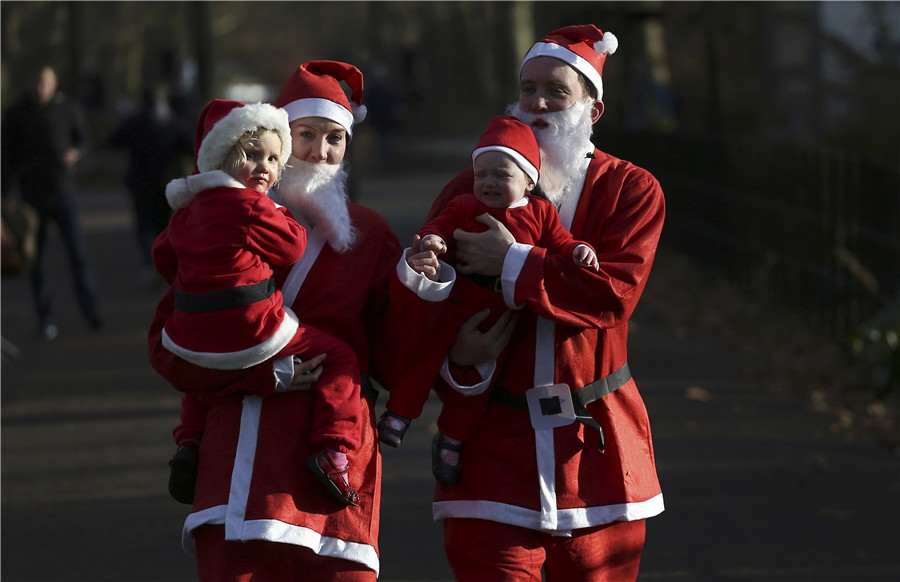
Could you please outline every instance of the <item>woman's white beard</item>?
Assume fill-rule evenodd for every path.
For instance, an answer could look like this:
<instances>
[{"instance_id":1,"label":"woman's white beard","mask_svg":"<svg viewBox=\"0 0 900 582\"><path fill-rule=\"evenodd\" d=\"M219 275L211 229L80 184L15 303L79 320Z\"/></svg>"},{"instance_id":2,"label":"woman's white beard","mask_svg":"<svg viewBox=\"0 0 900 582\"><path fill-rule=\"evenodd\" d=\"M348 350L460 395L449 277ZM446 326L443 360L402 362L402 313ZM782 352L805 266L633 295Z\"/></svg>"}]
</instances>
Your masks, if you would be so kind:
<instances>
[{"instance_id":1,"label":"woman's white beard","mask_svg":"<svg viewBox=\"0 0 900 582\"><path fill-rule=\"evenodd\" d=\"M347 205L348 198L346 188L348 174L344 164L337 165L315 164L299 160L292 155L278 185L278 193L283 203L294 215L307 221L313 226L321 231L329 245L337 252L342 253L351 247L357 238L357 231L351 222Z\"/></svg>"},{"instance_id":2,"label":"woman's white beard","mask_svg":"<svg viewBox=\"0 0 900 582\"><path fill-rule=\"evenodd\" d=\"M584 168L583 160L594 148L590 140L593 125L591 115L593 102L575 103L566 110L551 113L533 114L522 111L518 103L511 105L507 108L507 114L514 116L533 129L541 152L541 161L540 176L538 183L542 191L551 202L559 206L574 183L579 182L583 176ZM538 119L545 121L549 126L542 129L535 129L531 124Z\"/></svg>"}]
</instances>

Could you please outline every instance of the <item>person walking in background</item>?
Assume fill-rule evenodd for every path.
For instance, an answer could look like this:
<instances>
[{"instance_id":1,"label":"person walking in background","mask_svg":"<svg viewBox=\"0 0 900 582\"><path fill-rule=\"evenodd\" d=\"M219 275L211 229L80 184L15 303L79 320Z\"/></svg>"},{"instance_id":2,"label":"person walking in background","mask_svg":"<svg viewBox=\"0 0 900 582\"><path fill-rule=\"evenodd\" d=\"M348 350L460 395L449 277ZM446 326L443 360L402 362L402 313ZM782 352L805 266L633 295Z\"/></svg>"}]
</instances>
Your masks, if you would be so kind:
<instances>
[{"instance_id":1,"label":"person walking in background","mask_svg":"<svg viewBox=\"0 0 900 582\"><path fill-rule=\"evenodd\" d=\"M596 149L589 138L603 111L602 65L619 44L613 35L589 24L558 29L531 47L521 63L518 102L507 111L532 128L542 152L538 189L559 211L561 222L576 237L596 249L600 270L586 269L541 247L517 243L506 227L489 215L480 219L489 229L481 233L457 231L455 239L466 264L456 265L460 275L475 273L499 278L508 308L523 305L504 365L485 375L470 366L495 358L501 346L477 330L450 350L452 379L463 388L494 382L487 413L463 451L459 485L436 484L433 517L443 522L446 553L458 580L465 582L492 580L555 581L582 580L632 581L636 578L645 537L645 519L664 511L647 412L627 363L628 321L646 285L663 225L665 208L661 186L648 171ZM474 177L471 168L453 180L437 198L427 219L433 218L458 195L472 191ZM452 397L456 390L441 389Z\"/></svg>"},{"instance_id":2,"label":"person walking in background","mask_svg":"<svg viewBox=\"0 0 900 582\"><path fill-rule=\"evenodd\" d=\"M94 276L88 261L87 249L79 217L74 181L76 165L82 157L89 142L87 126L79 107L58 91L58 79L54 67L43 65L33 73L29 93L9 108L3 117L1 142L2 194L5 198L17 184L23 199L37 211L40 220L37 237L37 253L30 271L30 278L38 319L38 333L43 339L52 340L59 334L54 322L51 301L51 277L46 264L47 237L50 223L55 222L59 229L68 256L80 308L91 330L98 330L102 324Z\"/></svg>"},{"instance_id":3,"label":"person walking in background","mask_svg":"<svg viewBox=\"0 0 900 582\"><path fill-rule=\"evenodd\" d=\"M131 194L135 221L135 231L143 263L142 277L147 283L151 282L154 274L151 252L156 237L167 227L171 214L170 207L165 196L165 187L170 180L185 173L184 168L190 160L193 149L193 136L178 114L171 106L162 89L148 89L143 92L138 111L125 119L115 127L108 141L112 147L127 149L129 160L124 180Z\"/></svg>"}]
</instances>

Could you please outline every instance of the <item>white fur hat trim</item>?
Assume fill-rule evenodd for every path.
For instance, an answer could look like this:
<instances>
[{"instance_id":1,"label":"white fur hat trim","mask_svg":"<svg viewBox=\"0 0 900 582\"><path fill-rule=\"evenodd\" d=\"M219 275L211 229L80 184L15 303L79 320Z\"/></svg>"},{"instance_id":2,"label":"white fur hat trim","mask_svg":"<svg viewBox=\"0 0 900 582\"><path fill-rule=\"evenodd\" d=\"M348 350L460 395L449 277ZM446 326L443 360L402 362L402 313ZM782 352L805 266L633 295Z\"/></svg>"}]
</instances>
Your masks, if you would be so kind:
<instances>
[{"instance_id":1,"label":"white fur hat trim","mask_svg":"<svg viewBox=\"0 0 900 582\"><path fill-rule=\"evenodd\" d=\"M292 150L288 114L284 110L265 103L257 103L234 108L227 115L217 122L204 138L197 155L197 168L203 173L220 168L226 157L240 137L249 131L259 128L274 130L279 134L282 144L279 165L282 169L290 157Z\"/></svg>"}]
</instances>

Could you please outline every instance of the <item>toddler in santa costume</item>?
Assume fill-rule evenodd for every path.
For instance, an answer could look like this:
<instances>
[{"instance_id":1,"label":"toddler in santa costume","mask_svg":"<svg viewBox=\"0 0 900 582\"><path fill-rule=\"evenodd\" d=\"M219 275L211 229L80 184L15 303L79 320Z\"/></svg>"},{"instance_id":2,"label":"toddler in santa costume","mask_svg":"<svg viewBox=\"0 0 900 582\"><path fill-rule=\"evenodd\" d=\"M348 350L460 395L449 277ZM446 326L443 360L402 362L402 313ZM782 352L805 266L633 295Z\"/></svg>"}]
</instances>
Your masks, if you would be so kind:
<instances>
[{"instance_id":1,"label":"toddler in santa costume","mask_svg":"<svg viewBox=\"0 0 900 582\"><path fill-rule=\"evenodd\" d=\"M319 451L307 460L307 465L344 505L358 505L358 492L347 482L348 455L360 445L360 378L355 353L343 342L319 330L302 324L292 310L283 304L281 291L274 286L273 267L290 266L300 259L306 246L306 232L286 209L275 204L266 194L277 181L292 152L288 113L267 103L245 104L236 101L214 100L201 113L196 132L196 168L192 175L168 183L165 196L176 211L167 229L157 238L152 252L155 267L174 289L174 312L166 321L161 345L194 366L198 375L216 374L237 391L244 371L269 360L291 355L307 358L326 352L329 358L315 387L316 400L311 441ZM198 448L207 409L202 396L185 394L182 401L182 424L174 431L179 448L171 463L170 492L180 502L192 503Z\"/></svg>"},{"instance_id":2,"label":"toddler in santa costume","mask_svg":"<svg viewBox=\"0 0 900 582\"><path fill-rule=\"evenodd\" d=\"M570 257L579 266L596 270L599 264L595 251L587 243L576 241L562 225L556 208L544 199L531 194L538 180L540 168L540 150L532 130L515 117L499 116L492 120L472 154L474 174L474 192L458 196L437 216L419 230L422 250L446 256L449 264L464 263L464 257L457 254L453 234L456 228L471 232L484 232L488 227L477 218L488 213L505 225L518 242L542 247L555 254ZM448 300L443 323L454 331L436 335L404 377L391 388L390 397L378 426L380 441L394 447L399 446L412 419L419 416L439 372L444 374L445 358L455 339L458 328L477 312L489 308L491 313L481 325L482 330L488 329L506 309L503 290L497 277L459 274L457 282ZM437 480L450 485L457 483L460 466L459 453L482 417L488 402L489 386L483 386L461 398L442 394L443 406L438 422L439 430L432 443L433 471Z\"/></svg>"}]
</instances>

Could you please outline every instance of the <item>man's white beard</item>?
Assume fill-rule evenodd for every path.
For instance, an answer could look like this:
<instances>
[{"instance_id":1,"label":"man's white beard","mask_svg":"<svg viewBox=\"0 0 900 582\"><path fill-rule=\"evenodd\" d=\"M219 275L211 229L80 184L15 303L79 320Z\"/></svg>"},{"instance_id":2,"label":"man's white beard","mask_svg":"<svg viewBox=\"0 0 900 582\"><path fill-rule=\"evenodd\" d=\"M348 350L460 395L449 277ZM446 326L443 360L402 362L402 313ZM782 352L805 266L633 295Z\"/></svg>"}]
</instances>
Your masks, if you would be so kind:
<instances>
[{"instance_id":1,"label":"man's white beard","mask_svg":"<svg viewBox=\"0 0 900 582\"><path fill-rule=\"evenodd\" d=\"M277 189L282 202L297 218L305 221L322 232L330 246L337 252L342 253L351 247L357 238L357 231L351 222L347 205L348 199L346 188L348 173L344 165L315 164L300 160L292 156L283 173Z\"/></svg>"},{"instance_id":2,"label":"man's white beard","mask_svg":"<svg viewBox=\"0 0 900 582\"><path fill-rule=\"evenodd\" d=\"M575 181L579 182L583 176L585 166L583 162L586 155L595 149L590 140L593 122L591 118L593 102L577 102L567 109L559 112L536 114L524 112L516 102L507 108L507 114L517 117L534 131L541 153L541 163L539 185L542 191L553 204L560 206ZM546 128L536 129L531 125L538 118L549 124Z\"/></svg>"}]
</instances>

